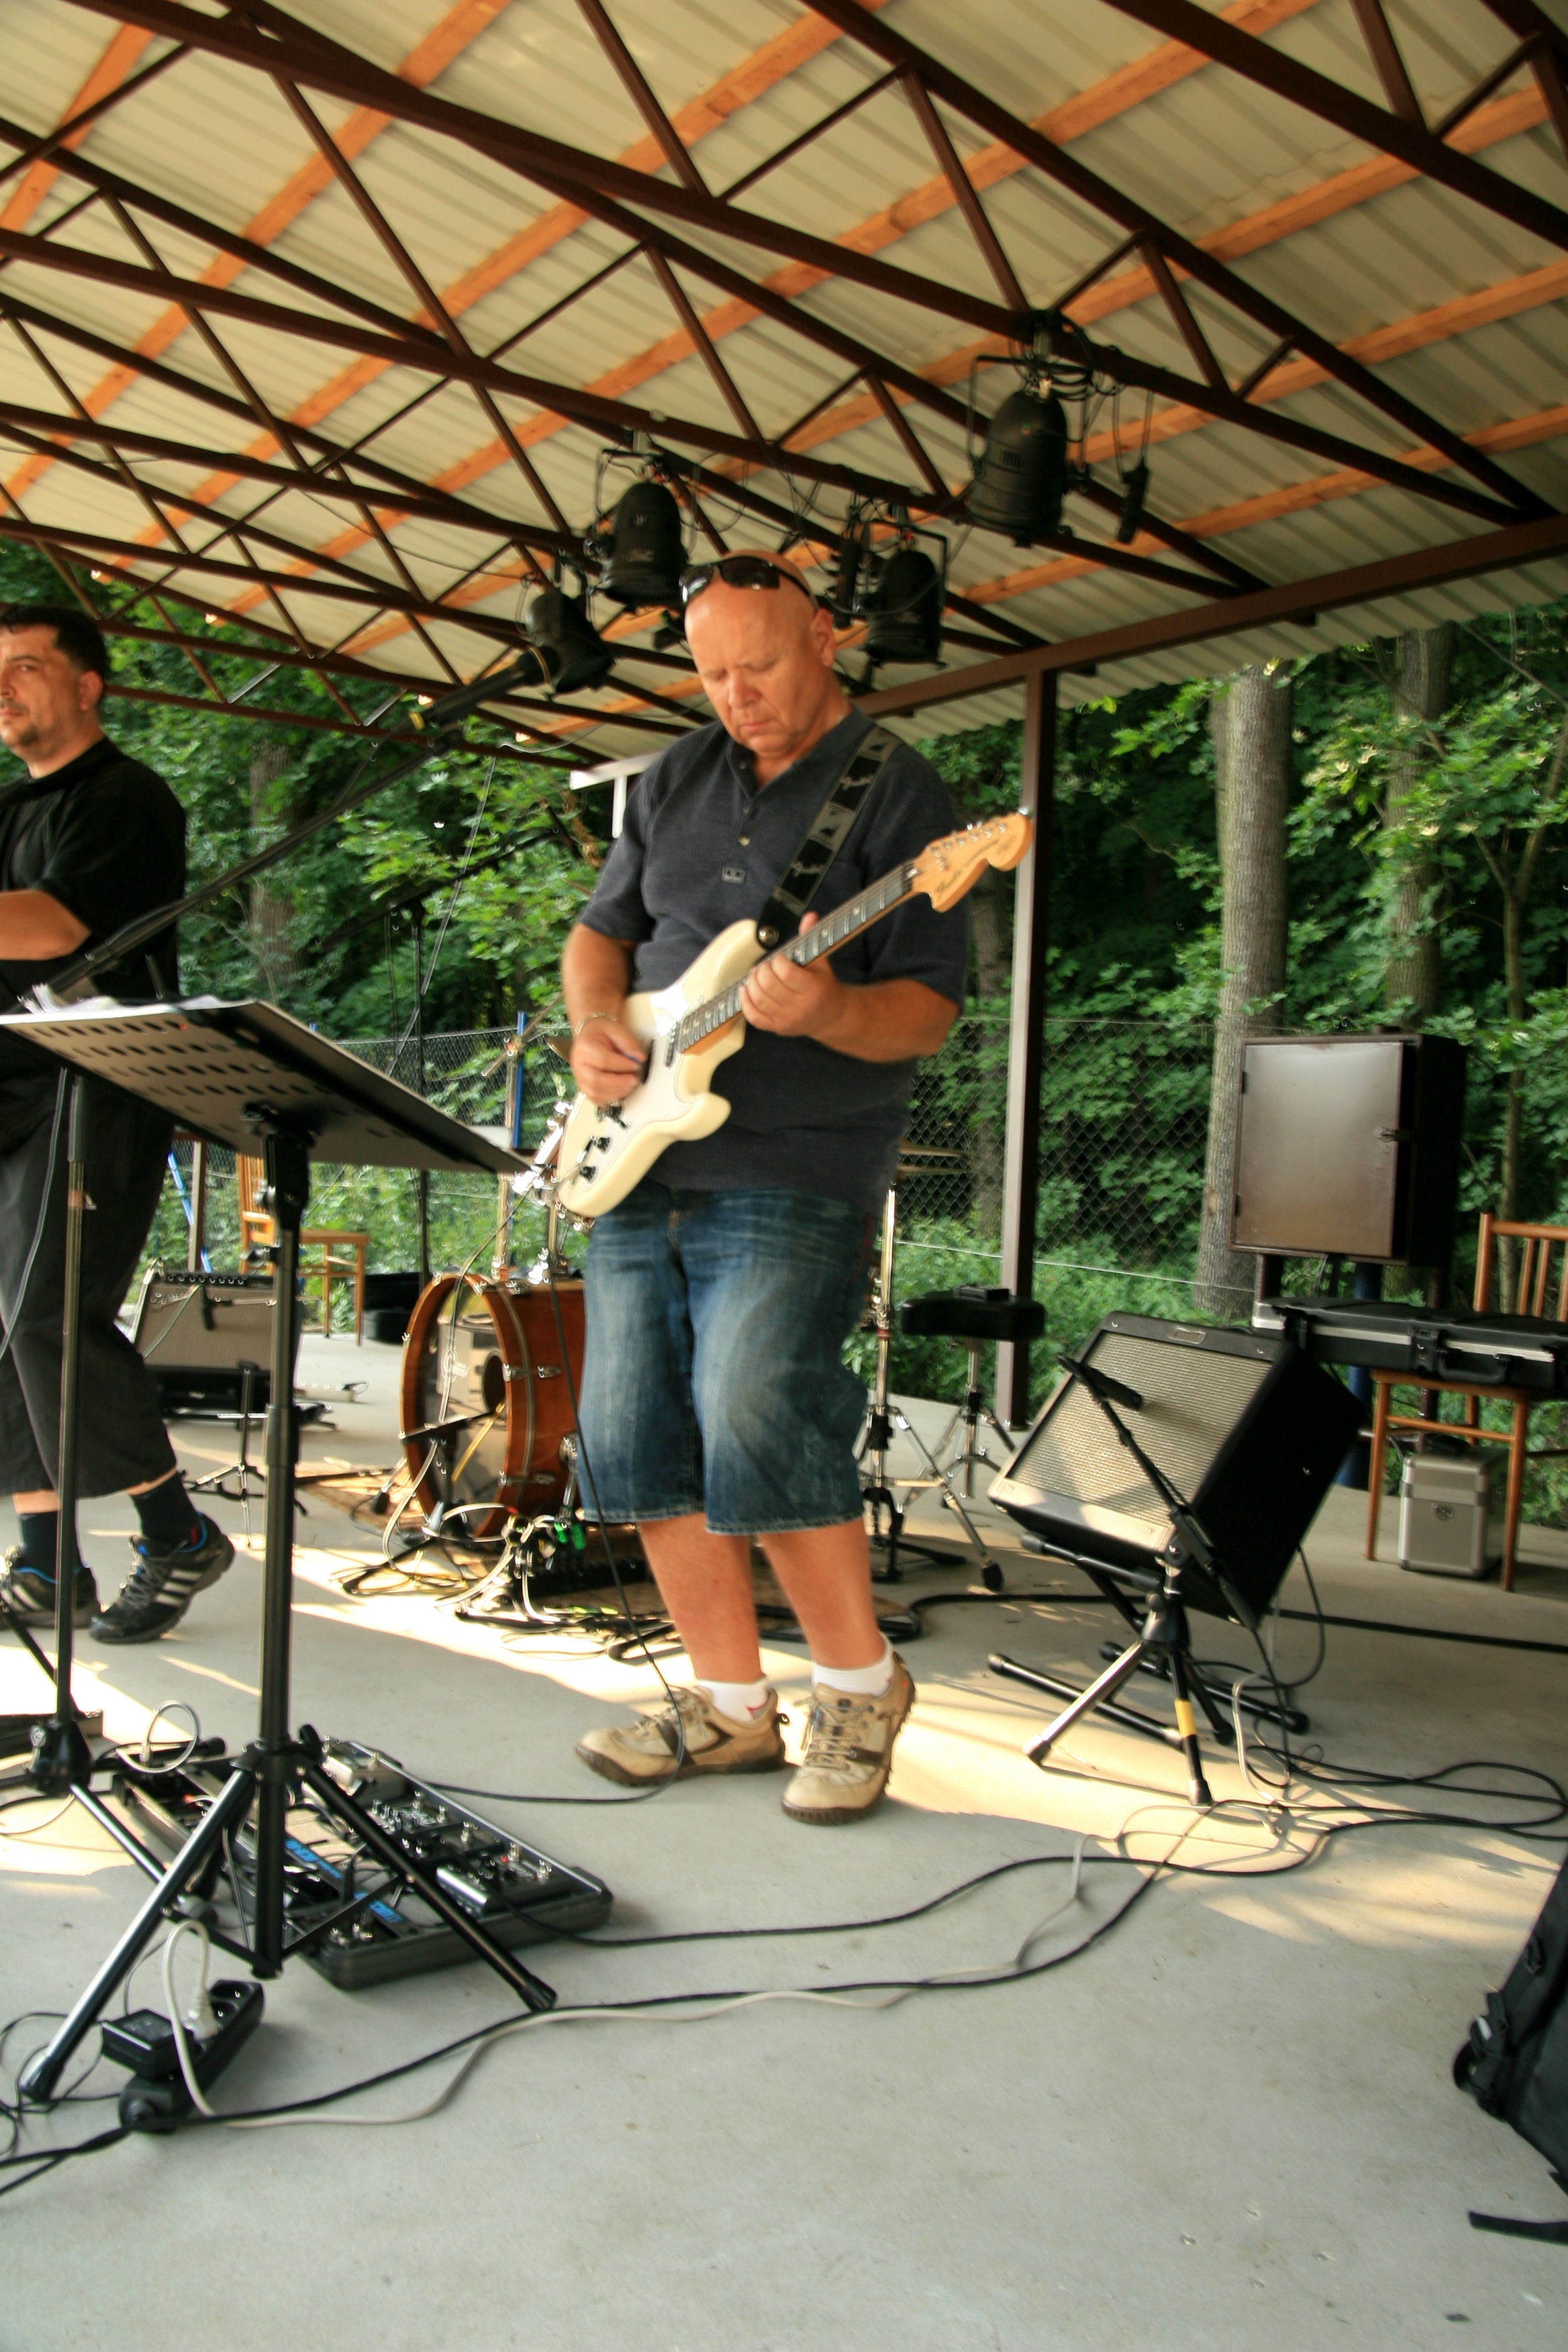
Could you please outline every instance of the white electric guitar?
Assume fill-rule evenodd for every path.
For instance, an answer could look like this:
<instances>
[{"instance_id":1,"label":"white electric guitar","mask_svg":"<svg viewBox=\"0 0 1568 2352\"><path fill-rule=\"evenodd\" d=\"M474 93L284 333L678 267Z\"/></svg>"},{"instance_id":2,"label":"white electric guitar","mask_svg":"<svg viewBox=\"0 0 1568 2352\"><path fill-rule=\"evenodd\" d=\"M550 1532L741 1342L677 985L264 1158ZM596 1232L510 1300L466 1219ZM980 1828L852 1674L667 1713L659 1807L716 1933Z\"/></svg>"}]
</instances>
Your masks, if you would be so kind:
<instances>
[{"instance_id":1,"label":"white electric guitar","mask_svg":"<svg viewBox=\"0 0 1568 2352\"><path fill-rule=\"evenodd\" d=\"M648 1050L644 1079L618 1104L599 1106L579 1094L563 1129L556 1164L558 1203L574 1216L594 1216L622 1202L671 1142L705 1138L724 1124L731 1106L710 1090L716 1066L744 1042L742 983L763 958L755 920L742 919L726 928L668 988L628 998L622 1020ZM1017 865L1029 846L1034 828L1026 815L1017 814L974 824L931 844L773 953L803 968L837 949L920 890L943 911L963 897L986 865L1005 870Z\"/></svg>"}]
</instances>

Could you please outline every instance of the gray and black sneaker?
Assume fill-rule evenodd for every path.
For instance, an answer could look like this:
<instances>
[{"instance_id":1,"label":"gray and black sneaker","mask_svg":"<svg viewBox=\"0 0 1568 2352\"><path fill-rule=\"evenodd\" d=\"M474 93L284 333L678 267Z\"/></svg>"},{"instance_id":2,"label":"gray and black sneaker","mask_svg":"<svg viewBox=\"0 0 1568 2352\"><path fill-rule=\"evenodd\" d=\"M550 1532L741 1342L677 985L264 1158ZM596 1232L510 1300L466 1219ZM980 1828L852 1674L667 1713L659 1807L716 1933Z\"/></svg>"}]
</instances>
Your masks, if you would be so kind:
<instances>
[{"instance_id":1,"label":"gray and black sneaker","mask_svg":"<svg viewBox=\"0 0 1568 2352\"><path fill-rule=\"evenodd\" d=\"M153 1641L172 1629L184 1614L195 1594L218 1580L235 1559L234 1543L213 1521L202 1515L200 1542L172 1549L154 1547L140 1537L131 1540L138 1563L110 1607L90 1620L90 1637L105 1643L129 1643Z\"/></svg>"},{"instance_id":2,"label":"gray and black sneaker","mask_svg":"<svg viewBox=\"0 0 1568 2352\"><path fill-rule=\"evenodd\" d=\"M12 1618L29 1626L53 1626L56 1613L56 1577L25 1562L20 1546L13 1546L0 1559L0 1594ZM76 1572L72 1622L77 1629L87 1626L100 1608L92 1570L79 1564Z\"/></svg>"}]
</instances>

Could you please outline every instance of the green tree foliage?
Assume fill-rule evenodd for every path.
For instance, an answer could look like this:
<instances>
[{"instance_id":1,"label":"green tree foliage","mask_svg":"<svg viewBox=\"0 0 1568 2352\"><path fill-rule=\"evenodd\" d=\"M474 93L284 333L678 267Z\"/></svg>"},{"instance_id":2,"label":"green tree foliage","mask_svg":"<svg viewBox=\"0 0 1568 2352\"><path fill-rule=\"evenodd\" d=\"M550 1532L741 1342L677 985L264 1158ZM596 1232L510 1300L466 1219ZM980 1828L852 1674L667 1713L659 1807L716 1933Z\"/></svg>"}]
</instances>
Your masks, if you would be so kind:
<instances>
[{"instance_id":1,"label":"green tree foliage","mask_svg":"<svg viewBox=\"0 0 1568 2352\"><path fill-rule=\"evenodd\" d=\"M431 1030L509 1025L519 1004L542 1004L553 990L561 938L592 886L605 811L571 805L557 772L487 755L482 746L437 759L288 857L268 877L289 950L281 969L258 970L254 899L245 891L220 898L182 928L184 985L232 995L258 990L334 1035L385 1034L407 1024L414 1005L414 919L424 917L425 1025ZM322 807L359 768L365 747L319 729L134 698L136 691L211 700L188 655L153 637L110 637L115 687L104 720L117 742L164 775L186 809L191 885L215 875ZM223 650L242 641L238 628L211 627L203 661L222 692L308 720L342 715L311 673ZM68 600L72 593L51 565L29 548L0 544L0 598ZM194 617L114 592L116 619L153 632ZM388 701L388 688L350 678L335 682L357 717L369 718ZM251 773L269 751L277 773L256 788ZM396 696L386 716L395 724L407 706ZM391 766L399 755L388 745L374 755Z\"/></svg>"}]
</instances>

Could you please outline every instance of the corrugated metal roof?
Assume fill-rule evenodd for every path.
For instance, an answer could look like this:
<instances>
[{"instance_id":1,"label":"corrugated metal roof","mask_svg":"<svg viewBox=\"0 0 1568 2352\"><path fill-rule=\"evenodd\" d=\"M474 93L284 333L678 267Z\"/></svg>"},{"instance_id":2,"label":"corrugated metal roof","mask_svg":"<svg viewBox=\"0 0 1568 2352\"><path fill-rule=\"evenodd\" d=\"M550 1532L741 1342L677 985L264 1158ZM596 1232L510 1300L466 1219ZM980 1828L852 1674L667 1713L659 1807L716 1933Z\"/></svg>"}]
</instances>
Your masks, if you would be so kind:
<instances>
[{"instance_id":1,"label":"corrugated metal roof","mask_svg":"<svg viewBox=\"0 0 1568 2352\"><path fill-rule=\"evenodd\" d=\"M190 627L207 611L302 634L412 679L473 673L515 627L527 573L515 527L552 527L528 467L575 532L589 523L605 429L511 389L495 394L521 464L474 386L267 320L208 312L195 324L156 277L110 284L14 249L0 271L0 301L26 310L0 338L0 431L12 512L60 547L187 598ZM448 309L468 345L513 370L733 437L737 415L646 255L624 262L629 237L577 184L528 175L450 126L395 119L398 100L319 85L308 51L290 62L305 105L341 150L378 223L325 163L300 113L264 71L202 47L218 19L195 18L189 52L98 116L77 144L0 184L0 228L111 264L232 289L331 335L365 325L349 308L222 254L202 219L403 320L419 303L385 227ZM870 16L969 80L1353 357L1439 425L1480 441L1549 509L1568 509L1568 269L1561 242L1447 187L1232 70L1171 49L1108 0L1006 0L960 13L940 0L889 0ZM745 405L770 441L826 404L796 445L813 459L921 487L913 456L841 354L808 339L815 321L963 399L970 357L1000 343L940 298L923 304L656 211L639 195L637 217L788 299L792 315L770 318L677 261L673 267ZM674 184L641 110L576 0L310 0L295 19L418 90ZM1161 396L1153 401L1153 510L1269 583L1312 578L1483 531L1487 520ZM613 23L709 190L721 193L887 76L887 59L792 0L610 0ZM757 180L742 205L994 307L998 290L983 250L947 190L907 89L894 83ZM1107 562L1105 512L1072 496L1068 546L1029 551L951 520L952 583L996 619L1055 642L1141 622L1210 598ZM1029 301L1047 305L1121 244L1122 229L941 95L936 106ZM58 128L93 93L157 64L181 24L149 0L145 41L89 6L10 0L7 107L21 139ZM1182 648L1161 643L1103 667L1095 692L1562 592L1568 558L1544 561ZM1388 13L1427 122L1438 121L1508 55L1510 37L1482 0L1426 0ZM1226 18L1378 107L1385 99L1351 0L1231 0ZM1568 209L1568 167L1526 58L1457 135L1494 173ZM1123 256L1079 309L1099 341L1186 380L1197 365L1177 320L1134 256ZM1299 362L1258 413L1408 460L1422 436ZM17 413L68 418L77 404L108 434L151 434L188 451L248 453L313 478L272 487L198 459L74 442L98 470L62 462ZM599 726L530 718L587 752L627 750L648 714L638 684L701 709L682 675L631 662L595 698ZM1185 299L1230 383L1247 376L1275 339L1220 294L1188 280ZM847 495L772 463L752 473L751 488L832 526ZM942 479L960 488L969 460L958 418L900 403ZM464 500L479 521L399 512L394 489L363 469L365 456ZM200 217L184 227L110 200L72 171L76 156ZM915 733L973 724L1017 710L1010 686L899 720ZM709 516L741 544L777 536L712 483ZM333 486L332 452L356 447L375 523ZM1142 536L1134 551L1197 576L1200 561ZM1466 479L1429 452L1415 460L1436 485ZM984 655L967 642L949 648L949 677ZM981 381L986 411L1012 379L994 368ZM163 532L125 467L165 503ZM1127 393L1118 413L1135 430L1143 395Z\"/></svg>"}]
</instances>

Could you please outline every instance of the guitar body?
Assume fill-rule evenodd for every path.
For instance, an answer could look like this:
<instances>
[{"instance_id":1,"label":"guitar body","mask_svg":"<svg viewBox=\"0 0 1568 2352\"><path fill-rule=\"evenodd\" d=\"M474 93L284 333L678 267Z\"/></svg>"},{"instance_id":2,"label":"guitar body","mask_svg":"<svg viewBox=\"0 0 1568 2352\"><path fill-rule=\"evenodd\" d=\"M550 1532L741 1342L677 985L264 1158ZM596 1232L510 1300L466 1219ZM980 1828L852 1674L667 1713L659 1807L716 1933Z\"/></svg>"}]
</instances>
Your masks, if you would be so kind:
<instances>
[{"instance_id":1,"label":"guitar body","mask_svg":"<svg viewBox=\"0 0 1568 2352\"><path fill-rule=\"evenodd\" d=\"M620 1017L648 1051L646 1076L620 1104L599 1107L579 1095L562 1132L556 1164L556 1200L574 1217L592 1218L618 1206L671 1142L701 1139L716 1131L730 1115L729 1101L711 1093L713 1071L743 1043L745 1024L739 1008L739 985L763 957L754 920L742 919L722 931L668 988L630 996ZM1031 820L1022 814L980 821L937 841L774 952L803 968L837 948L920 889L941 912L958 902L987 865L1003 871L1019 863L1034 836Z\"/></svg>"},{"instance_id":2,"label":"guitar body","mask_svg":"<svg viewBox=\"0 0 1568 2352\"><path fill-rule=\"evenodd\" d=\"M672 1141L699 1139L714 1132L730 1115L729 1101L711 1093L713 1071L744 1042L744 1021L738 1016L687 1052L670 1052L669 1038L683 1016L742 979L763 958L754 922L742 919L721 933L668 988L632 995L621 1018L648 1049L647 1074L620 1104L601 1108L578 1096L563 1133L557 1164L557 1194L561 1206L574 1216L599 1215L619 1204Z\"/></svg>"}]
</instances>

